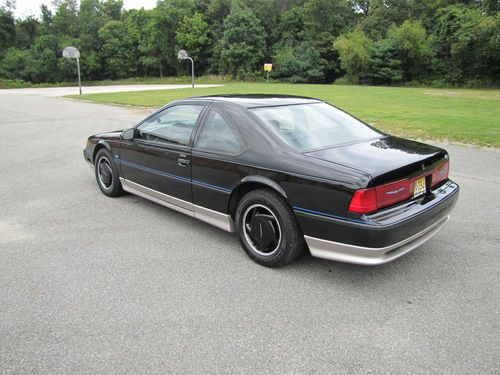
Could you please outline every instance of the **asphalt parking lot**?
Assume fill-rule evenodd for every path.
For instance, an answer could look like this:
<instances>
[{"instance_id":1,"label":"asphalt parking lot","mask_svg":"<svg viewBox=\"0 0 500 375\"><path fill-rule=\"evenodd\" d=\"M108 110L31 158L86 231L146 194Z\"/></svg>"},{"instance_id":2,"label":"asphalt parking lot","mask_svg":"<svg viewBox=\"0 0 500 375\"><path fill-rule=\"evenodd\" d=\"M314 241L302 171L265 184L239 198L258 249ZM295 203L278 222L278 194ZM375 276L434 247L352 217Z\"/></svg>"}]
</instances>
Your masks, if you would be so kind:
<instances>
[{"instance_id":1,"label":"asphalt parking lot","mask_svg":"<svg viewBox=\"0 0 500 375\"><path fill-rule=\"evenodd\" d=\"M81 154L88 134L127 127L146 115L144 110L99 105L37 95L13 95L2 93L0 97L0 338L0 373L273 373L410 373L499 374L500 366L499 282L500 152L464 146L447 146L452 160L452 178L462 186L461 196L448 227L418 250L390 264L377 267L365 267L319 260L306 255L284 269L267 269L252 262L241 249L236 237L203 223L132 195L111 199L101 194Z\"/></svg>"}]
</instances>

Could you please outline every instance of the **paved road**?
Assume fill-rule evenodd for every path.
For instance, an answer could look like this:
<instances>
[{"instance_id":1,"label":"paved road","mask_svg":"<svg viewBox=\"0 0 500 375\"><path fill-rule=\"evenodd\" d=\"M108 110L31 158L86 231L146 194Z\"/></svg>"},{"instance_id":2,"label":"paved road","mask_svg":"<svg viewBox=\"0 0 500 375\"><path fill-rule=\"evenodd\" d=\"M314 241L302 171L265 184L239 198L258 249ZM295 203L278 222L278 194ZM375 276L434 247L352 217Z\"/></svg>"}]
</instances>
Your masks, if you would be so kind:
<instances>
[{"instance_id":1,"label":"paved road","mask_svg":"<svg viewBox=\"0 0 500 375\"><path fill-rule=\"evenodd\" d=\"M325 261L306 256L285 269L266 269L250 261L240 248L235 236L132 195L110 200L100 193L81 156L87 134L126 127L145 115L141 111L52 98L0 94L0 373L258 373L452 373L499 374L499 287L500 152L451 145L453 177L463 188L450 226L418 250L388 265L370 268Z\"/></svg>"},{"instance_id":2,"label":"paved road","mask_svg":"<svg viewBox=\"0 0 500 375\"><path fill-rule=\"evenodd\" d=\"M191 84L147 84L143 85L124 85L102 86L82 86L82 94L104 93L137 91L164 90L186 88L190 88ZM79 88L77 87L61 87L39 88L2 89L0 89L0 95L22 95L20 96L32 95L48 97L57 97L69 95L75 95L79 94ZM216 84L196 84L194 88L201 88L221 86Z\"/></svg>"}]
</instances>

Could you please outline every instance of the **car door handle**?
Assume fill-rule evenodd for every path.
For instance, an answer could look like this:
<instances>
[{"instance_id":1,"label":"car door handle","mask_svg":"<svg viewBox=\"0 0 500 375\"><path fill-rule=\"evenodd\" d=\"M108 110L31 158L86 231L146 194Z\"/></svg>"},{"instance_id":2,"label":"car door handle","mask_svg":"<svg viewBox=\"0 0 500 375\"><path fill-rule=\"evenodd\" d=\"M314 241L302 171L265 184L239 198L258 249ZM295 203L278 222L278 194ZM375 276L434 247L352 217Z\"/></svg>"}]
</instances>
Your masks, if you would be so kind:
<instances>
[{"instance_id":1,"label":"car door handle","mask_svg":"<svg viewBox=\"0 0 500 375\"><path fill-rule=\"evenodd\" d=\"M178 165L182 167L186 167L190 164L190 160L188 159L187 159L180 157L178 160Z\"/></svg>"}]
</instances>

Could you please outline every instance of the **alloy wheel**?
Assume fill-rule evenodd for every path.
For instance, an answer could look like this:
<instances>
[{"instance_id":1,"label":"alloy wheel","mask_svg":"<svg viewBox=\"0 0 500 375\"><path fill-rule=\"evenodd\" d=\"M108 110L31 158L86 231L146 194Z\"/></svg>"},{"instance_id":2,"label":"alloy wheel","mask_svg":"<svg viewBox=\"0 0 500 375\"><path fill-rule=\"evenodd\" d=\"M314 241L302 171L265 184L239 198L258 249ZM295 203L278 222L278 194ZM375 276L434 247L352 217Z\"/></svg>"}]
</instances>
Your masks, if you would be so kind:
<instances>
[{"instance_id":1,"label":"alloy wheel","mask_svg":"<svg viewBox=\"0 0 500 375\"><path fill-rule=\"evenodd\" d=\"M274 213L267 207L261 204L253 204L244 211L242 223L244 227L243 230L245 238L252 250L261 255L265 256L269 256L275 253L279 248L282 238L281 227Z\"/></svg>"}]
</instances>

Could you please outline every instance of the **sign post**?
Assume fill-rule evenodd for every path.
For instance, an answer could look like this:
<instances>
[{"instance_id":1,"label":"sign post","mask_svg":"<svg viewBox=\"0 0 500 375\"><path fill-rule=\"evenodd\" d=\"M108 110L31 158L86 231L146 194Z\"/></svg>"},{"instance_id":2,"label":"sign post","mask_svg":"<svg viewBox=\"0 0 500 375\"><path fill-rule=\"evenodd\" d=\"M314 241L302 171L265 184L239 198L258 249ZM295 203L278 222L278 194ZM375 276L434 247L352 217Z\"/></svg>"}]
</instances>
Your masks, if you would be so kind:
<instances>
[{"instance_id":1,"label":"sign post","mask_svg":"<svg viewBox=\"0 0 500 375\"><path fill-rule=\"evenodd\" d=\"M264 71L268 72L267 73L266 83L269 83L269 74L272 70L273 65L270 63L265 63L264 66Z\"/></svg>"},{"instance_id":2,"label":"sign post","mask_svg":"<svg viewBox=\"0 0 500 375\"><path fill-rule=\"evenodd\" d=\"M79 87L79 92L80 96L82 93L81 84L80 67L79 60L80 54L77 48L73 46L69 46L63 49L63 57L68 58L75 58L77 62L78 81Z\"/></svg>"},{"instance_id":3,"label":"sign post","mask_svg":"<svg viewBox=\"0 0 500 375\"><path fill-rule=\"evenodd\" d=\"M188 56L188 55L187 51L183 50L180 50L178 53L178 59L183 60L188 59L191 61L192 79L192 88L194 88L194 62L192 58Z\"/></svg>"}]
</instances>

